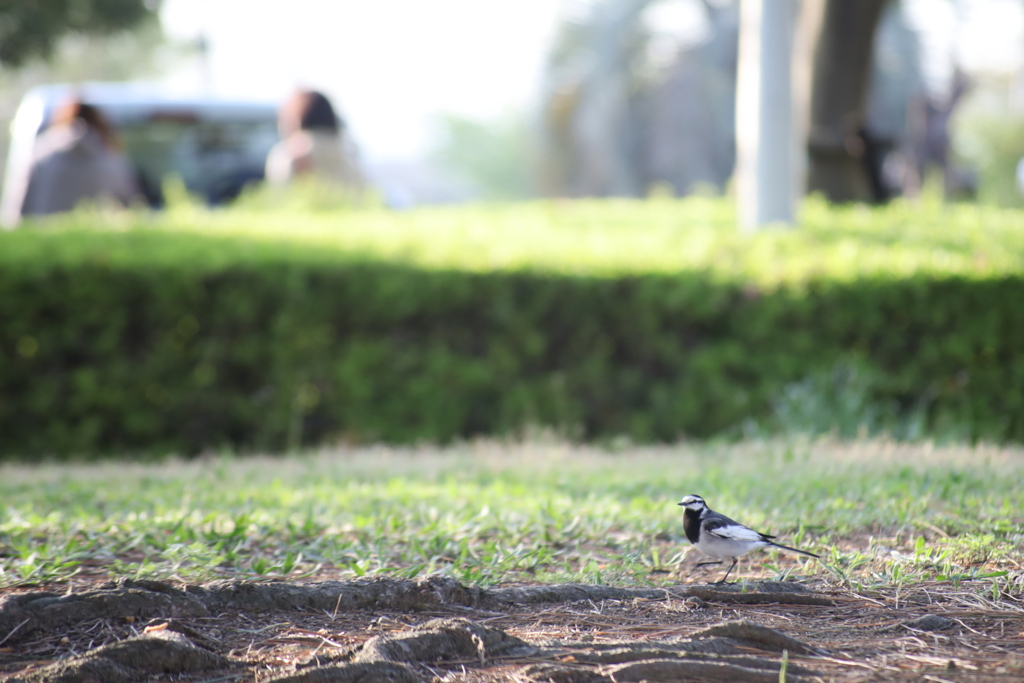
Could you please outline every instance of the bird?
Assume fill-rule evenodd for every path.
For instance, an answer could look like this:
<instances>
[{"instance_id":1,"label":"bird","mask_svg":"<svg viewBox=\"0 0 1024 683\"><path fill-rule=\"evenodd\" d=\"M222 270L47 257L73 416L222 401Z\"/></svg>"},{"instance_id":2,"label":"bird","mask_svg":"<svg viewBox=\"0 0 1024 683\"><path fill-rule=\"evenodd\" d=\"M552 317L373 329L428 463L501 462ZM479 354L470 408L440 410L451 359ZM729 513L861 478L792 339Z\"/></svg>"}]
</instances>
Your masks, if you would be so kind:
<instances>
[{"instance_id":1,"label":"bird","mask_svg":"<svg viewBox=\"0 0 1024 683\"><path fill-rule=\"evenodd\" d=\"M815 558L821 557L810 552L786 546L773 541L774 536L761 533L747 527L711 509L700 495L687 495L677 504L685 508L683 525L687 539L704 554L716 561L699 563L697 567L709 565L721 564L724 559L732 558L732 563L725 575L717 584L724 584L732 570L738 562L738 558L754 550L766 547L773 547Z\"/></svg>"}]
</instances>

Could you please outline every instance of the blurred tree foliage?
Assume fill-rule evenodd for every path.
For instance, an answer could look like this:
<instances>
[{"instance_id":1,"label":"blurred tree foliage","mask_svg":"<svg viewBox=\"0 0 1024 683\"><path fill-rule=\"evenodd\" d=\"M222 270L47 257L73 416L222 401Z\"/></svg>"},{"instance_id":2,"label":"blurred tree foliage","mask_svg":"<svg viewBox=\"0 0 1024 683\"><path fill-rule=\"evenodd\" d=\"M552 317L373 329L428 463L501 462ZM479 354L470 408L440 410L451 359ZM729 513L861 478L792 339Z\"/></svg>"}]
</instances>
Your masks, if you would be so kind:
<instances>
[{"instance_id":1,"label":"blurred tree foliage","mask_svg":"<svg viewBox=\"0 0 1024 683\"><path fill-rule=\"evenodd\" d=\"M542 165L543 190L551 196L644 196L654 187L670 188L679 195L713 187L723 191L731 175L735 159L734 125L739 13L739 0L601 0L581 5L561 26L548 61L541 117L545 144Z\"/></svg>"},{"instance_id":2,"label":"blurred tree foliage","mask_svg":"<svg viewBox=\"0 0 1024 683\"><path fill-rule=\"evenodd\" d=\"M111 33L134 27L153 15L152 4L142 0L34 0L30 3L23 0L0 0L0 65L7 67L20 67L34 57L48 58L60 38L66 34L81 33Z\"/></svg>"},{"instance_id":3,"label":"blurred tree foliage","mask_svg":"<svg viewBox=\"0 0 1024 683\"><path fill-rule=\"evenodd\" d=\"M595 0L575 5L558 32L548 61L541 116L545 143L542 163L543 193L555 196L644 196L653 187L670 187L678 194L727 188L735 160L735 100L740 12L740 0ZM883 201L903 191L909 180L884 175L889 157L916 171L919 162L945 165L946 125L955 102L927 102L930 118L907 122L907 100L910 95L921 95L917 39L894 1L885 0L802 0L795 26L796 82L807 80L807 93L802 86L797 107L806 114L809 192L820 191L832 201Z\"/></svg>"},{"instance_id":4,"label":"blurred tree foliage","mask_svg":"<svg viewBox=\"0 0 1024 683\"><path fill-rule=\"evenodd\" d=\"M959 128L956 142L957 152L980 172L979 199L984 202L1005 206L1024 206L1024 198L1016 184L1016 167L1020 159L1024 158L1024 119L1009 112L993 111L974 113L964 117Z\"/></svg>"},{"instance_id":5,"label":"blurred tree foliage","mask_svg":"<svg viewBox=\"0 0 1024 683\"><path fill-rule=\"evenodd\" d=\"M437 163L474 185L485 199L506 200L529 198L537 194L531 171L534 166L533 141L529 127L523 116L513 113L508 113L492 121L480 121L449 114L439 118L441 141L433 155Z\"/></svg>"}]
</instances>

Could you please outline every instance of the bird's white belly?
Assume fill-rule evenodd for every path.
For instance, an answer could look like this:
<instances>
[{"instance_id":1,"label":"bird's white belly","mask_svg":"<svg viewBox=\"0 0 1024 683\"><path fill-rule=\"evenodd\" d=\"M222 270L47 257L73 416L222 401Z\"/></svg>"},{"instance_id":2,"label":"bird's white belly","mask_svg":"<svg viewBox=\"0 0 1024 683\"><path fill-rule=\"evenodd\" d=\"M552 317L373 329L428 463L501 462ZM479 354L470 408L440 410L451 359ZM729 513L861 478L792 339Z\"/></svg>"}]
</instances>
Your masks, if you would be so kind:
<instances>
[{"instance_id":1,"label":"bird's white belly","mask_svg":"<svg viewBox=\"0 0 1024 683\"><path fill-rule=\"evenodd\" d=\"M713 559L729 559L742 556L756 549L763 547L768 544L761 540L756 541L730 540L724 539L705 533L697 545L699 551Z\"/></svg>"}]
</instances>

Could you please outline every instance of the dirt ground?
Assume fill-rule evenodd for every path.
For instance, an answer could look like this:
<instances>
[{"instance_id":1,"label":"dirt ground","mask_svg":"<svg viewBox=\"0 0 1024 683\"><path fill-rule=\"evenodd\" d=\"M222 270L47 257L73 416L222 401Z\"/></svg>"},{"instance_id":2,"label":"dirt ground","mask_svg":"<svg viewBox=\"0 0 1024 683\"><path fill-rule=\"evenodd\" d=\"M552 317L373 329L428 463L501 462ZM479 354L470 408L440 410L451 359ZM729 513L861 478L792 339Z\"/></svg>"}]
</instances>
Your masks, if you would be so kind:
<instances>
[{"instance_id":1,"label":"dirt ground","mask_svg":"<svg viewBox=\"0 0 1024 683\"><path fill-rule=\"evenodd\" d=\"M481 590L436 576L413 580L381 578L303 583L226 581L195 585L129 580L54 590L23 588L0 591L0 679L7 681L115 682L142 681L325 683L500 681L571 683L615 683L631 681L788 682L817 681L917 681L976 683L1024 681L1024 602L1019 594L993 596L968 583L923 585L882 593L860 593L812 583L685 584L665 589L628 589L589 585L525 586Z\"/></svg>"}]
</instances>

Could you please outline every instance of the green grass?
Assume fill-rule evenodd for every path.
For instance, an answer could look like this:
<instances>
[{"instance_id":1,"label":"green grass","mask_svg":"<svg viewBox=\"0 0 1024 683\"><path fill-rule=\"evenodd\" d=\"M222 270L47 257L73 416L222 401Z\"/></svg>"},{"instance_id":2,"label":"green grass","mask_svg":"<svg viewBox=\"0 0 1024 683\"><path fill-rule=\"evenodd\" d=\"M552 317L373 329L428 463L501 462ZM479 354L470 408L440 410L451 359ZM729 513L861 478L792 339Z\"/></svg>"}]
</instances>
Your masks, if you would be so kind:
<instances>
[{"instance_id":1,"label":"green grass","mask_svg":"<svg viewBox=\"0 0 1024 683\"><path fill-rule=\"evenodd\" d=\"M683 493L700 493L725 513L825 555L825 563L798 563L761 552L743 565L746 575L779 576L794 572L865 585L1000 576L1024 562L1024 451L1017 449L905 446L873 441L855 445L753 442L732 446L694 445L606 453L558 444L469 444L442 451L366 449L273 459L216 458L149 466L121 462L75 466L0 466L0 586L118 575L201 580L226 576L331 578L383 573L410 577L440 571L473 583L572 580L629 584L673 582L687 547L676 502ZM400 213L377 209L268 209L253 202L225 211L207 211L181 202L165 214L98 216L85 211L0 234L0 267L18 268L43 251L64 262L180 264L184 255L199 269L275 260L391 260L432 269L529 270L602 276L690 271L767 288L822 278L937 276L988 277L1024 273L1024 212L976 206L896 203L883 209L831 208L811 199L803 206L799 230L738 235L733 211L726 200L694 198L676 201L549 201L524 204L429 208Z\"/></svg>"},{"instance_id":2,"label":"green grass","mask_svg":"<svg viewBox=\"0 0 1024 683\"><path fill-rule=\"evenodd\" d=\"M1024 452L1021 448L908 446L878 440L848 444L801 441L695 445L604 451L538 440L530 444L469 443L445 449L365 448L314 453L277 459L217 457L149 465L114 461L85 465L0 466L0 586L125 576L202 580L223 577L342 578L376 574L410 577L439 572L476 584L577 581L629 585L662 584L691 579L689 563L677 574L690 545L683 539L678 499L685 493L702 493L712 506L780 539L822 553L823 563L756 552L741 566L744 577L813 576L854 586L987 578L999 591L1024 558Z\"/></svg>"},{"instance_id":3,"label":"green grass","mask_svg":"<svg viewBox=\"0 0 1024 683\"><path fill-rule=\"evenodd\" d=\"M527 203L424 208L400 213L377 208L318 210L314 201L274 208L253 201L228 210L210 211L182 202L162 214L101 215L87 211L25 225L28 229L0 234L0 265L32 262L32 254L44 251L66 262L137 262L179 264L186 253L198 268L293 258L309 261L384 260L428 268L481 271L529 269L557 273L608 276L636 273L707 272L709 276L772 287L820 278L903 277L915 274L987 277L1024 272L1024 211L973 205L896 202L885 208L831 207L814 198L803 203L798 230L768 230L752 236L738 234L732 203L724 199L694 197L681 200L556 200Z\"/></svg>"}]
</instances>

